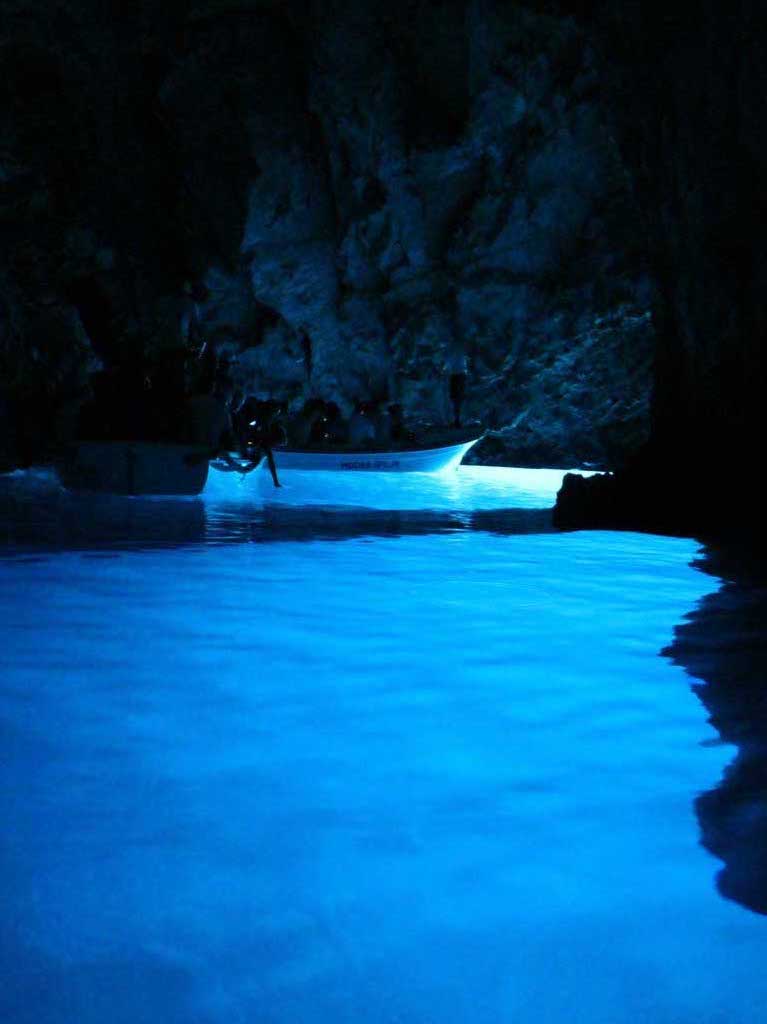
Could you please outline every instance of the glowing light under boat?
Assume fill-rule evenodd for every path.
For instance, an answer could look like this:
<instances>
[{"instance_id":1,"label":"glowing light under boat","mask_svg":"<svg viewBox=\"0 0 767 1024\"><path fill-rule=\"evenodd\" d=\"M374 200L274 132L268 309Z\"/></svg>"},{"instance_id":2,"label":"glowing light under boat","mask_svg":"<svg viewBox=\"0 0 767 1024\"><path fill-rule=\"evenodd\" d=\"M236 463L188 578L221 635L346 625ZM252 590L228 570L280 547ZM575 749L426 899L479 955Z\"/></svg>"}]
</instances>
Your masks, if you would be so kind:
<instances>
[{"instance_id":1,"label":"glowing light under boat","mask_svg":"<svg viewBox=\"0 0 767 1024\"><path fill-rule=\"evenodd\" d=\"M461 466L456 469L433 473L381 473L290 470L281 472L282 488L276 490L267 471L258 471L247 476L211 470L203 497L207 501L227 500L264 501L275 504L346 505L376 509L427 509L453 511L473 509L548 508L553 505L566 470L473 466Z\"/></svg>"}]
</instances>

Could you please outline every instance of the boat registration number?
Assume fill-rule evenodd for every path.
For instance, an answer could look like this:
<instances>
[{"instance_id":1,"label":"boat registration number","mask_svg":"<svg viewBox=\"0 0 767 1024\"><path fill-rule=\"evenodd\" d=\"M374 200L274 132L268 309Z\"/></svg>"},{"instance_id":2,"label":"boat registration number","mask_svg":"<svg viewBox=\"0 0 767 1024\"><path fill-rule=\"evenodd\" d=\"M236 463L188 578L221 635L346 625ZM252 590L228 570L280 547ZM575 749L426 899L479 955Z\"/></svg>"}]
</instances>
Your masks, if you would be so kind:
<instances>
[{"instance_id":1,"label":"boat registration number","mask_svg":"<svg viewBox=\"0 0 767 1024\"><path fill-rule=\"evenodd\" d=\"M363 460L351 460L341 462L341 470L371 470L386 471L399 469L400 465L400 460L372 459L367 459Z\"/></svg>"}]
</instances>

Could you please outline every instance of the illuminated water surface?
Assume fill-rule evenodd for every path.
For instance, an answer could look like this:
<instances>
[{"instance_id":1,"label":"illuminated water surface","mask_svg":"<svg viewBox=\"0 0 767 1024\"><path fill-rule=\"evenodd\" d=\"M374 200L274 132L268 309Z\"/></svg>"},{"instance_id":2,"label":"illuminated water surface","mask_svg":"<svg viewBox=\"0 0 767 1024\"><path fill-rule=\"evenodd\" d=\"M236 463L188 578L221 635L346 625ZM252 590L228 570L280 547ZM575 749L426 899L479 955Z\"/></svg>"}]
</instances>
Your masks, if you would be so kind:
<instances>
[{"instance_id":1,"label":"illuminated water surface","mask_svg":"<svg viewBox=\"0 0 767 1024\"><path fill-rule=\"evenodd\" d=\"M215 476L202 500L152 501L67 496L43 474L7 477L0 487L0 733L2 737L0 884L0 1017L11 1024L246 1024L494 1024L516 1022L755 1024L764 1020L766 920L718 897L712 881L719 864L700 847L693 800L716 784L734 751L719 745L684 672L659 655L676 625L717 582L689 566L697 547L691 540L611 533L554 533L546 514L561 475L463 468L456 476L432 479L297 474L275 493L260 480Z\"/></svg>"}]
</instances>

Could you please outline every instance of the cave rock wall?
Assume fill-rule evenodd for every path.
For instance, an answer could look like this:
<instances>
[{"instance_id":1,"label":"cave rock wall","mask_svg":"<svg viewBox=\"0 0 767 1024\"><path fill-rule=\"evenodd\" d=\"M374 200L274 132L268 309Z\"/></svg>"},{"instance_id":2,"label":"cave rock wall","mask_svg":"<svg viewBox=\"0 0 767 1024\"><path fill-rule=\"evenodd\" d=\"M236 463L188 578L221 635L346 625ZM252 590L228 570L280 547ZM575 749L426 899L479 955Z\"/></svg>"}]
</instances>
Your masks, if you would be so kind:
<instances>
[{"instance_id":1,"label":"cave rock wall","mask_svg":"<svg viewBox=\"0 0 767 1024\"><path fill-rule=\"evenodd\" d=\"M9 3L0 48L5 73L4 149L0 157L1 212L8 241L0 268L2 391L0 415L14 425L16 452L39 448L36 419L22 414L45 398L62 433L91 368L189 343L191 321L200 337L236 358L235 372L242 390L299 404L309 395L335 400L347 414L358 400L399 401L413 425L449 421L448 375L467 360L465 415L491 431L476 454L483 461L565 465L618 463L647 437L656 291L634 193L605 112L605 70L584 26L566 14L545 16L501 0L396 2L382 9L345 0L281 2L134 3L108 15L96 1L59 5L53 20L29 3Z\"/></svg>"}]
</instances>

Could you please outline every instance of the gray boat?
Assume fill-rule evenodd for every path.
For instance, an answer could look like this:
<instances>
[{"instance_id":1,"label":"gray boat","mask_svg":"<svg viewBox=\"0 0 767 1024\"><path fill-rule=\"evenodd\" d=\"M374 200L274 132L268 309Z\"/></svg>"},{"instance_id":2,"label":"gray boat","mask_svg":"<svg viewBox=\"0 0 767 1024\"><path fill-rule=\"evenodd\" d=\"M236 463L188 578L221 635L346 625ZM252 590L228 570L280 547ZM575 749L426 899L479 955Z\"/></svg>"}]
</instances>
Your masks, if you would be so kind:
<instances>
[{"instance_id":1,"label":"gray boat","mask_svg":"<svg viewBox=\"0 0 767 1024\"><path fill-rule=\"evenodd\" d=\"M207 480L209 465L207 449L189 445L128 441L80 441L72 444L57 462L56 468L60 481L66 489L128 495L197 495L204 489Z\"/></svg>"},{"instance_id":2,"label":"gray boat","mask_svg":"<svg viewBox=\"0 0 767 1024\"><path fill-rule=\"evenodd\" d=\"M422 445L378 450L330 450L301 450L286 448L274 448L274 458L278 471L297 469L303 470L338 471L409 472L434 473L456 468L461 462L466 453L481 439L475 436L457 443L426 443Z\"/></svg>"}]
</instances>

